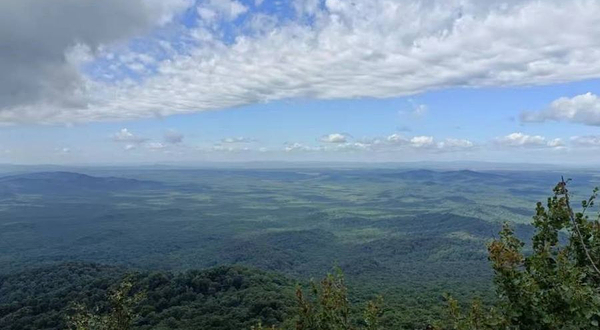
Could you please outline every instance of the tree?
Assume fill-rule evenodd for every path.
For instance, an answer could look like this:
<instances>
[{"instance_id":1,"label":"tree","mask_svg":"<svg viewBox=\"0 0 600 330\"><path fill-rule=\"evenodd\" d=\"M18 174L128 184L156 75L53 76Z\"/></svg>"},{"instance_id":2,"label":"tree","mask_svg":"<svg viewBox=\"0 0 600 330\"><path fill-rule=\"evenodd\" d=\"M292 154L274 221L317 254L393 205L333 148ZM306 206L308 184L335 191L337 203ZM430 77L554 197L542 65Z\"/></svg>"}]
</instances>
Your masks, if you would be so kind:
<instances>
[{"instance_id":1,"label":"tree","mask_svg":"<svg viewBox=\"0 0 600 330\"><path fill-rule=\"evenodd\" d=\"M347 296L347 289L343 274L340 269L336 269L335 274L329 274L317 284L311 280L309 295L305 294L301 287L297 287L296 294L298 306L297 314L291 327L297 330L380 330L379 320L381 312L382 298L380 297L373 301L369 301L364 310L361 324L355 324L352 319L352 308ZM265 328L260 324L251 330L265 330L270 329L275 330L275 327ZM283 328L289 328L284 325Z\"/></svg>"},{"instance_id":2,"label":"tree","mask_svg":"<svg viewBox=\"0 0 600 330\"><path fill-rule=\"evenodd\" d=\"M478 303L474 303L469 314L462 313L455 300L449 299L451 323L447 328L460 329L598 329L600 321L600 272L597 267L600 256L600 215L594 219L590 219L587 213L593 208L598 192L598 188L594 189L591 197L582 202L582 210L575 213L571 206L571 196L567 186L569 181L562 180L555 186L553 196L547 199L546 206L538 202L533 223L536 231L532 239L531 253L524 253L523 249L525 244L516 237L509 225L505 224L499 238L488 245L489 258L494 270L498 304L485 312Z\"/></svg>"},{"instance_id":3,"label":"tree","mask_svg":"<svg viewBox=\"0 0 600 330\"><path fill-rule=\"evenodd\" d=\"M107 314L92 313L85 309L82 305L78 304L73 307L75 314L68 319L72 330L130 330L136 317L133 308L143 297L142 293L133 294L132 289L133 285L131 281L126 279L117 286L109 295L109 310Z\"/></svg>"}]
</instances>

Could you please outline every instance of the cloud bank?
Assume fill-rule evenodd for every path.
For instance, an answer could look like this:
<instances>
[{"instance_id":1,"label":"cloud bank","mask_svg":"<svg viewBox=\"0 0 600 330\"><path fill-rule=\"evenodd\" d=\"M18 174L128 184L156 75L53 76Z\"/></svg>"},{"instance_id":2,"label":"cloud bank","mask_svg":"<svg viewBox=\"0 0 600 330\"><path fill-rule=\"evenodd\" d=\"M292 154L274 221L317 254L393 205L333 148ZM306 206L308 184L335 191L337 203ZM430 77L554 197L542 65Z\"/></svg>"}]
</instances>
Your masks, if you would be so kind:
<instances>
[{"instance_id":1,"label":"cloud bank","mask_svg":"<svg viewBox=\"0 0 600 330\"><path fill-rule=\"evenodd\" d=\"M12 45L0 51L1 70L7 74L0 78L0 123L71 123L92 121L133 119L229 108L258 103L297 98L332 99L373 97L380 98L403 96L452 87L476 87L548 84L600 77L600 2L593 0L504 1L434 0L423 1L391 0L320 1L294 0L290 6L293 13L287 16L269 12L234 1L205 0L194 3L176 0L160 1L67 1L8 0L0 5L0 43ZM598 124L598 117L583 110L569 118L560 114L582 102L590 102L594 95L587 95L581 99L560 101L554 110L532 115L529 120L555 120L561 118ZM126 63L123 51L114 44L144 33L152 49L127 49L137 60ZM186 5L194 11L194 24L166 23ZM156 40L161 24L178 31L178 37ZM95 64L93 73L85 72L80 63Z\"/></svg>"},{"instance_id":2,"label":"cloud bank","mask_svg":"<svg viewBox=\"0 0 600 330\"><path fill-rule=\"evenodd\" d=\"M537 112L523 112L520 119L525 122L561 121L577 123L594 126L600 126L600 100L596 94L589 93L575 96L571 98L563 97L553 101L547 109Z\"/></svg>"},{"instance_id":3,"label":"cloud bank","mask_svg":"<svg viewBox=\"0 0 600 330\"><path fill-rule=\"evenodd\" d=\"M500 137L495 140L496 144L505 147L533 148L564 148L564 142L559 138L549 140L542 136L538 135L528 135L520 132L516 132L510 134L503 137Z\"/></svg>"},{"instance_id":4,"label":"cloud bank","mask_svg":"<svg viewBox=\"0 0 600 330\"><path fill-rule=\"evenodd\" d=\"M419 150L425 152L454 152L467 151L475 147L474 143L468 140L464 139L447 138L440 141L436 140L433 136L417 136L407 137L403 135L395 133L386 137L370 138L361 139L354 141L350 135L337 133L322 136L319 140L322 144L315 146L308 145L300 142L286 143L283 150L287 152L365 152L388 153L400 152L404 150Z\"/></svg>"}]
</instances>

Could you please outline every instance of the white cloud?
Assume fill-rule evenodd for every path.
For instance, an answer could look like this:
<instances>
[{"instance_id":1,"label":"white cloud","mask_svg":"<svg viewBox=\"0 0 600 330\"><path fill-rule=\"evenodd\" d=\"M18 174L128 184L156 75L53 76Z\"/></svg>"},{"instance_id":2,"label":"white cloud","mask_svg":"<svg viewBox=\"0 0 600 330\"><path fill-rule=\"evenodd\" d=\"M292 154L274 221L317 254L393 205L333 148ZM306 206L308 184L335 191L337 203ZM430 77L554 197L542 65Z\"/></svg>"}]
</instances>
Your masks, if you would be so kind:
<instances>
[{"instance_id":1,"label":"white cloud","mask_svg":"<svg viewBox=\"0 0 600 330\"><path fill-rule=\"evenodd\" d=\"M475 145L470 140L464 139L447 138L443 141L438 143L438 147L441 149L468 149L473 147Z\"/></svg>"},{"instance_id":2,"label":"white cloud","mask_svg":"<svg viewBox=\"0 0 600 330\"><path fill-rule=\"evenodd\" d=\"M588 135L586 136L575 136L570 139L573 144L577 146L584 147L600 147L600 136L598 135Z\"/></svg>"},{"instance_id":3,"label":"white cloud","mask_svg":"<svg viewBox=\"0 0 600 330\"><path fill-rule=\"evenodd\" d=\"M411 146L418 148L430 147L435 145L434 138L431 136L416 136L412 138L411 137L410 142Z\"/></svg>"},{"instance_id":4,"label":"white cloud","mask_svg":"<svg viewBox=\"0 0 600 330\"><path fill-rule=\"evenodd\" d=\"M565 144L562 139L558 138L556 138L547 142L547 146L553 148L559 149L561 148L565 148Z\"/></svg>"},{"instance_id":5,"label":"white cloud","mask_svg":"<svg viewBox=\"0 0 600 330\"><path fill-rule=\"evenodd\" d=\"M352 143L347 143L339 144L334 146L334 150L341 151L369 151L373 150L374 145L368 143L358 142L354 142Z\"/></svg>"},{"instance_id":6,"label":"white cloud","mask_svg":"<svg viewBox=\"0 0 600 330\"><path fill-rule=\"evenodd\" d=\"M589 93L575 96L571 98L563 97L553 101L547 109L537 112L522 112L521 117L522 121L529 122L562 121L585 124L587 125L600 126L600 99L595 94Z\"/></svg>"},{"instance_id":7,"label":"white cloud","mask_svg":"<svg viewBox=\"0 0 600 330\"><path fill-rule=\"evenodd\" d=\"M284 150L288 151L333 152L366 152L389 153L395 153L399 151L413 150L423 152L450 152L470 149L474 147L473 142L465 139L448 138L440 142L436 142L435 138L431 136L420 136L406 137L399 134L394 134L390 135L385 138L364 138L354 142L343 140L338 136L330 136L336 134L332 134L321 138L323 145L315 147L310 146L300 143L287 144Z\"/></svg>"},{"instance_id":8,"label":"white cloud","mask_svg":"<svg viewBox=\"0 0 600 330\"><path fill-rule=\"evenodd\" d=\"M326 143L335 143L333 144L347 143L348 141L348 135L339 133L333 133L321 137L319 141Z\"/></svg>"},{"instance_id":9,"label":"white cloud","mask_svg":"<svg viewBox=\"0 0 600 330\"><path fill-rule=\"evenodd\" d=\"M540 135L534 136L527 135L519 132L515 132L517 133L512 133L508 135L497 139L496 141L503 146L518 147L536 146L537 147L542 146L546 144L546 139Z\"/></svg>"},{"instance_id":10,"label":"white cloud","mask_svg":"<svg viewBox=\"0 0 600 330\"><path fill-rule=\"evenodd\" d=\"M544 137L539 135L529 135L519 132L515 132L503 137L498 138L494 141L499 145L507 147L535 148L544 148L546 147L559 149L564 147L564 144L562 140L557 138L549 141Z\"/></svg>"},{"instance_id":11,"label":"white cloud","mask_svg":"<svg viewBox=\"0 0 600 330\"><path fill-rule=\"evenodd\" d=\"M232 21L248 11L248 7L238 1L232 0L204 0L196 8L199 16L205 23L212 24L218 19L222 19L226 21Z\"/></svg>"},{"instance_id":12,"label":"white cloud","mask_svg":"<svg viewBox=\"0 0 600 330\"><path fill-rule=\"evenodd\" d=\"M386 138L386 141L390 143L400 145L406 144L410 141L408 139L401 135L395 133L391 135Z\"/></svg>"},{"instance_id":13,"label":"white cloud","mask_svg":"<svg viewBox=\"0 0 600 330\"><path fill-rule=\"evenodd\" d=\"M201 6L197 7L197 12L199 16L204 22L208 24L212 24L217 18L217 13L215 10L208 8L204 6Z\"/></svg>"},{"instance_id":14,"label":"white cloud","mask_svg":"<svg viewBox=\"0 0 600 330\"><path fill-rule=\"evenodd\" d=\"M441 150L447 151L472 148L475 145L470 141L466 139L449 138L437 143L435 138L431 136L416 136L408 138L399 134L393 134L384 139L385 143L381 143L380 140L376 139L373 141L380 141L376 146L380 149L388 149L391 147L396 147L394 148L409 146L413 148L432 148L436 147Z\"/></svg>"},{"instance_id":15,"label":"white cloud","mask_svg":"<svg viewBox=\"0 0 600 330\"><path fill-rule=\"evenodd\" d=\"M132 119L218 109L291 98L331 99L365 97L383 98L408 95L451 87L478 87L547 84L600 77L600 2L593 0L530 0L505 2L466 0L401 1L395 0L356 0L351 2L329 0L322 5L312 0L293 2L301 15L312 19L283 20L274 29L237 36L229 43L218 41L223 31L190 30L188 36L201 35L205 37L194 47L159 63L155 75L148 76L141 82L126 81L108 84L88 79L78 85L77 97L83 101L64 107L51 102L6 106L0 113L0 122L75 122L114 119ZM202 3L229 20L239 18L248 9L236 1L209 0Z\"/></svg>"},{"instance_id":16,"label":"white cloud","mask_svg":"<svg viewBox=\"0 0 600 330\"><path fill-rule=\"evenodd\" d=\"M300 143L295 142L297 143L292 143L288 144L284 147L284 151L289 152L308 151L318 151L323 149L317 147L313 147Z\"/></svg>"},{"instance_id":17,"label":"white cloud","mask_svg":"<svg viewBox=\"0 0 600 330\"><path fill-rule=\"evenodd\" d=\"M131 144L139 144L144 142L148 140L147 138L141 137L136 135L131 132L126 128L123 128L118 132L112 135L112 137L113 141L117 142L121 142Z\"/></svg>"}]
</instances>

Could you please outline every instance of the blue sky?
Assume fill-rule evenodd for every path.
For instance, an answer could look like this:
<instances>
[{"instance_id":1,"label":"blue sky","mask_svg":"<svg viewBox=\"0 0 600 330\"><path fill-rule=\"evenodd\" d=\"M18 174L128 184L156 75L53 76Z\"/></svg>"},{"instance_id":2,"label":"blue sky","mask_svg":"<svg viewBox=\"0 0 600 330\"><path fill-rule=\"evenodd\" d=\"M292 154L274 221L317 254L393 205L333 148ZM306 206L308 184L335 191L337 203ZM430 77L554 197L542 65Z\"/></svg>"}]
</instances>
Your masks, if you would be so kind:
<instances>
[{"instance_id":1,"label":"blue sky","mask_svg":"<svg viewBox=\"0 0 600 330\"><path fill-rule=\"evenodd\" d=\"M9 91L0 103L0 163L124 163L137 163L280 160L299 161L380 161L463 160L556 163L600 163L600 99L596 98L600 84L600 43L597 39L600 4L594 1L505 1L492 4L473 1L358 0L351 3L337 0L249 1L221 0L137 0L128 5L111 0L101 4L125 17L102 17L103 11L82 5L80 19L90 23L83 31L63 29L55 16L40 24L49 28L46 36L34 31L4 37L25 54L32 49L24 46L29 42L40 48L27 64L6 56L1 65L13 80L1 81ZM44 10L34 1L15 2L5 10L25 23L32 10ZM70 2L60 0L53 4L55 12L73 13ZM75 19L66 14L61 20Z\"/></svg>"}]
</instances>

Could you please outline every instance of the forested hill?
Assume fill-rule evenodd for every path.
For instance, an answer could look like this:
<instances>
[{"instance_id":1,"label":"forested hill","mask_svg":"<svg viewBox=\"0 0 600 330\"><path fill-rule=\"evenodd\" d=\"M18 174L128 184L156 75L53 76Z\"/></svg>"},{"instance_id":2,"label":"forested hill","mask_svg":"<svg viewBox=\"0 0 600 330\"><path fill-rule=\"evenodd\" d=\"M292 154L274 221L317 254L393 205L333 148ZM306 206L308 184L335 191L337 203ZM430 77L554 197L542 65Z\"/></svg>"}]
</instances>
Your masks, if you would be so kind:
<instances>
[{"instance_id":1,"label":"forested hill","mask_svg":"<svg viewBox=\"0 0 600 330\"><path fill-rule=\"evenodd\" d=\"M463 304L478 296L485 305L494 304L494 269L490 267L488 243L496 237L504 221L510 221L517 237L524 241L526 254L531 253L532 216L539 217L536 201L545 201L555 181L557 173L448 171L376 169L189 170L90 169L84 173L50 172L22 174L0 178L0 329L63 329L70 303L82 303L87 310L107 303L107 294L131 269L140 270L134 288L149 294L135 310L142 316L133 323L137 329L246 329L262 318L264 325L279 324L294 303L293 284L282 277L232 265L255 267L305 283L311 278L321 278L337 264L345 273L349 299L360 307L380 293L386 302L381 325L386 329L421 329L444 316L446 292ZM591 187L600 185L600 178L594 173L582 172L571 174L577 184L569 188L575 199L586 195ZM565 242L564 230L556 230L560 242Z\"/></svg>"},{"instance_id":2,"label":"forested hill","mask_svg":"<svg viewBox=\"0 0 600 330\"><path fill-rule=\"evenodd\" d=\"M135 285L133 290L144 293L141 303L137 304L135 312L140 315L135 324L135 329L212 329L219 330L248 329L260 321L265 324L280 324L289 314L295 303L293 294L294 284L284 277L261 271L242 267L219 267L200 271L193 270L175 274L166 272L146 272L133 274L132 281ZM124 278L125 269L86 263L68 263L0 277L0 330L16 330L29 329L34 330L67 329L67 316L73 314L73 305L80 304L91 310L102 311L107 309L107 293Z\"/></svg>"},{"instance_id":3,"label":"forested hill","mask_svg":"<svg viewBox=\"0 0 600 330\"><path fill-rule=\"evenodd\" d=\"M0 198L13 197L17 194L30 194L71 195L112 192L127 191L137 189L155 189L161 186L158 182L125 178L111 177L98 177L77 173L62 171L56 172L45 172L29 173L0 177Z\"/></svg>"}]
</instances>

